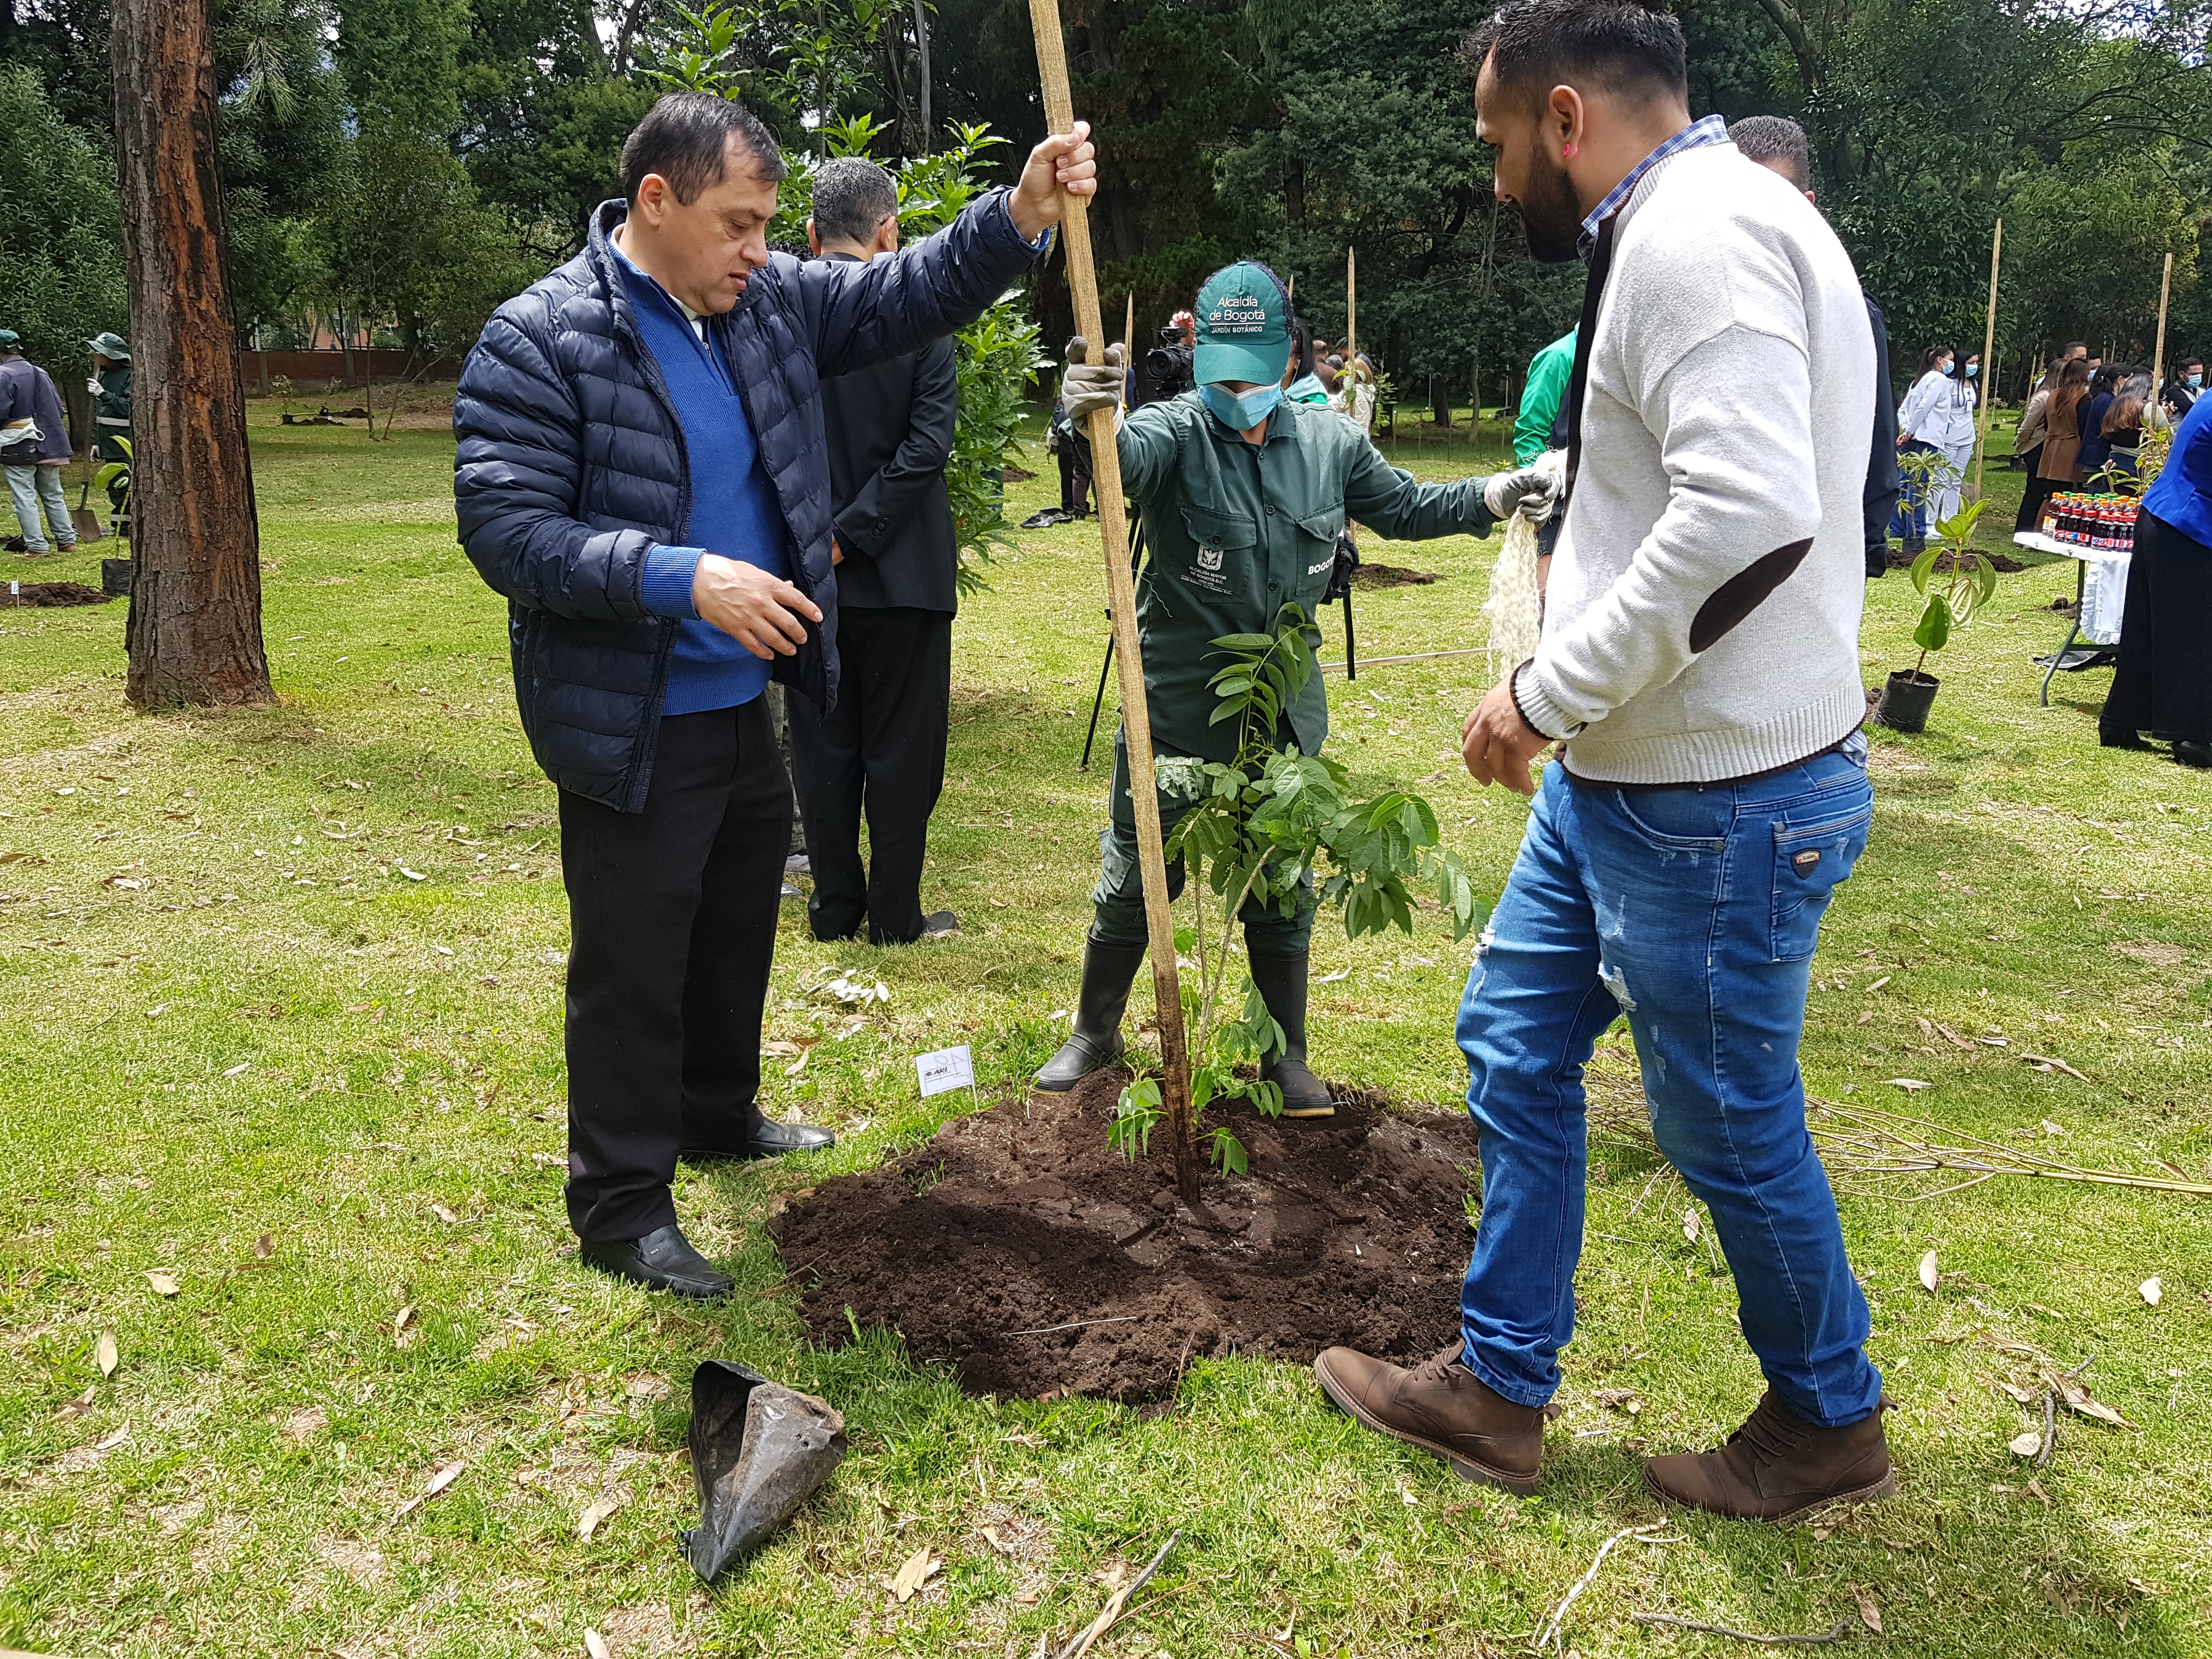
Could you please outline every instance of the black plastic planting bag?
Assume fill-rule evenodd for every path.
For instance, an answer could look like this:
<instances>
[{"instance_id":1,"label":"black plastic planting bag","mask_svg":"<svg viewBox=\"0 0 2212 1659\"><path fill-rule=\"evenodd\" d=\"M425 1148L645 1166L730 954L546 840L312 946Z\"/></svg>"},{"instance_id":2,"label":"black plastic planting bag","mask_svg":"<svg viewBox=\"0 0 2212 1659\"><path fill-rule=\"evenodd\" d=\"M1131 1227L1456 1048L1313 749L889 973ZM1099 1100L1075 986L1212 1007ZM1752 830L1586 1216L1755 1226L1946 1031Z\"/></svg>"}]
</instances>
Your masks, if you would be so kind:
<instances>
[{"instance_id":1,"label":"black plastic planting bag","mask_svg":"<svg viewBox=\"0 0 2212 1659\"><path fill-rule=\"evenodd\" d=\"M847 1452L842 1414L819 1399L788 1389L741 1364L706 1360L694 1372L689 1443L702 1505L701 1524L679 1534L687 1559L702 1580L712 1582L730 1561L761 1543L787 1521L829 1478Z\"/></svg>"}]
</instances>

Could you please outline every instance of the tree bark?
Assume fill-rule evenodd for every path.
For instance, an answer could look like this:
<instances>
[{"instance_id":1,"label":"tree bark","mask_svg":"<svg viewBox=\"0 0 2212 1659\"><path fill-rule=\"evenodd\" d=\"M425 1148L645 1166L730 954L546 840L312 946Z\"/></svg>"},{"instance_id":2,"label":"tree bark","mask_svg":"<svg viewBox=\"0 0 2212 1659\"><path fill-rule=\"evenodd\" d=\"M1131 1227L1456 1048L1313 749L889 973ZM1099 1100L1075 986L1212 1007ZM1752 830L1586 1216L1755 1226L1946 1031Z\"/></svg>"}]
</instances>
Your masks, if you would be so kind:
<instances>
[{"instance_id":1,"label":"tree bark","mask_svg":"<svg viewBox=\"0 0 2212 1659\"><path fill-rule=\"evenodd\" d=\"M209 0L114 0L111 13L111 52L134 372L132 535L135 565L128 629L128 700L142 709L196 704L268 703L273 700L261 625L258 528L232 312L227 291Z\"/></svg>"}]
</instances>

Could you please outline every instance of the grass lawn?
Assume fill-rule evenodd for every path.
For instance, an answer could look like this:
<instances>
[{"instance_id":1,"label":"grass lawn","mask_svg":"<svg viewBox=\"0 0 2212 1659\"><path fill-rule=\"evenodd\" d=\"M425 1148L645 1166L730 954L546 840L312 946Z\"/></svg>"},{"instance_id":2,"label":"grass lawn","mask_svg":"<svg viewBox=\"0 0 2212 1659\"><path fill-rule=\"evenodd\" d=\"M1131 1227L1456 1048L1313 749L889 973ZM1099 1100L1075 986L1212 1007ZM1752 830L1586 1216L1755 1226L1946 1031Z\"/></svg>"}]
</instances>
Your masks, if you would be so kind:
<instances>
[{"instance_id":1,"label":"grass lawn","mask_svg":"<svg viewBox=\"0 0 2212 1659\"><path fill-rule=\"evenodd\" d=\"M1194 1364L1167 1406L969 1401L878 1330L834 1352L805 1341L761 1223L780 1195L914 1145L968 1100L918 1098L915 1054L970 1042L985 1097L1014 1086L1054 1045L1073 994L1107 776L1077 768L1104 633L1095 529L1024 533L957 628L951 765L923 896L963 917L957 939L900 950L817 947L787 906L769 1036L821 1041L771 1068L769 1108L835 1126L841 1146L814 1160L680 1179L684 1224L740 1279L733 1299L703 1310L625 1289L578 1266L562 1215L562 898L552 794L516 728L501 607L454 545L446 435L283 427L253 406L276 710L146 720L122 705L122 606L0 613L0 1644L66 1656L578 1656L595 1630L616 1653L1035 1655L1062 1642L1175 1528L1183 1542L1107 1654L1394 1655L1517 1650L1616 1530L1664 1520L1657 1541L1623 1543L1567 1617L1565 1646L1584 1655L1744 1653L1739 1644L1632 1623L1646 1609L1759 1632L1818 1632L1869 1605L1886 1629L1857 1646L1919 1656L2204 1653L2212 1598L2212 1206L2155 1192L1996 1182L1922 1204L1847 1192L1844 1218L1871 1302L1904 1496L1790 1530L1662 1513L1643 1494L1637 1453L1712 1444L1758 1397L1728 1279L1676 1184L1647 1156L1609 1147L1596 1158L1576 1338L1540 1498L1514 1501L1347 1425L1297 1368L1236 1359ZM2042 709L2029 657L2057 643L2070 565L2023 571L1936 665L1944 684L1926 735L1875 737L1876 830L1826 927L1803 1054L1809 1086L2119 1170L2206 1172L2212 1059L2212 782L2157 756L2100 750L2094 720L2108 672L2063 676ZM842 1407L854 1449L830 1486L751 1566L704 1590L672 1548L695 1510L682 1447L691 1366L736 1357ZM1359 944L1317 932L1315 1055L1324 1072L1410 1102L1453 1103L1465 1079L1449 1032L1468 958L1431 914L1418 935ZM1456 847L1502 882L1526 808L1465 779L1457 725L1491 679L1480 656L1375 668L1332 689L1335 751L1370 783L1422 779ZM1488 547L1462 539L1365 551L1446 579L1362 596L1358 638L1370 656L1480 645ZM2033 1382L2039 1351L2139 1428L2069 1418L2039 1477L2007 1449L2031 1418L1999 1385ZM1869 586L1866 677L1910 662L1911 590L1896 575ZM880 975L892 999L858 1030L799 983L824 965ZM1438 478L1468 468L1461 446L1401 444L1401 461ZM920 1549L944 1570L903 1606L884 1585ZM1057 498L1041 450L1011 517ZM93 550L16 574L97 579ZM1419 1286L1448 1328L1455 1285ZM2023 1064L2022 1051L2058 1056L2089 1080Z\"/></svg>"}]
</instances>

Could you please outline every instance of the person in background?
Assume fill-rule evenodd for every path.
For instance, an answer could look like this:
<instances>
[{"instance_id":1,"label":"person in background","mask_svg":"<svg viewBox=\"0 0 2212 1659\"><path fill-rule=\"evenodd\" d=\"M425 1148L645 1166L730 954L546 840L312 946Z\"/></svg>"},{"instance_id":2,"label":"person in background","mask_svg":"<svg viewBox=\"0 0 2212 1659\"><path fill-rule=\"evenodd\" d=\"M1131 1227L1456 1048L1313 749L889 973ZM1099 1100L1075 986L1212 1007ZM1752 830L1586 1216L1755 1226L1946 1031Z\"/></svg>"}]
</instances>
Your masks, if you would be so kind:
<instances>
[{"instance_id":1,"label":"person in background","mask_svg":"<svg viewBox=\"0 0 2212 1659\"><path fill-rule=\"evenodd\" d=\"M95 453L99 461L130 463L132 416L132 372L131 353L122 337L112 331L104 331L85 343L93 355L94 372L87 386L94 398ZM129 493L131 486L127 477L118 477L107 486L114 534L127 537L130 532Z\"/></svg>"},{"instance_id":2,"label":"person in background","mask_svg":"<svg viewBox=\"0 0 2212 1659\"><path fill-rule=\"evenodd\" d=\"M2185 417L2202 393L2204 376L2203 360L2192 356L2181 360L2160 394L2160 401L2176 423Z\"/></svg>"},{"instance_id":3,"label":"person in background","mask_svg":"<svg viewBox=\"0 0 2212 1659\"><path fill-rule=\"evenodd\" d=\"M1237 723L1215 721L1216 641L1230 635L1275 635L1289 605L1316 617L1336 570L1335 541L1350 520L1387 538L1424 539L1458 533L1485 535L1516 510L1540 522L1557 494L1558 480L1529 469L1427 484L1390 465L1367 437L1334 410L1291 400L1282 388L1295 345L1288 292L1268 267L1244 260L1212 274L1198 295L1194 392L1126 412L1115 431L1127 498L1143 510L1151 550L1136 594L1152 740L1159 758L1232 763L1244 741ZM1116 732L1115 768L1073 1030L1035 1077L1038 1090L1060 1093L1121 1058L1121 1022L1148 942L1125 734ZM1240 914L1250 976L1285 1044L1261 1063L1261 1078L1280 1087L1286 1118L1332 1116L1334 1100L1307 1062L1310 945L1316 902L1309 878L1289 911L1249 899ZM1082 440L1091 410L1119 410L1119 347L1102 366L1085 364L1072 343L1062 389ZM1329 731L1324 675L1316 672L1266 737L1276 749L1317 754ZM1191 811L1193 800L1164 787L1157 791L1164 834ZM1186 870L1179 859L1167 870L1170 896L1180 896Z\"/></svg>"},{"instance_id":4,"label":"person in background","mask_svg":"<svg viewBox=\"0 0 2212 1659\"><path fill-rule=\"evenodd\" d=\"M23 356L17 332L0 329L0 458L21 530L20 550L33 556L75 550L78 541L60 481L60 469L73 457L65 410L50 375Z\"/></svg>"},{"instance_id":5,"label":"person in background","mask_svg":"<svg viewBox=\"0 0 2212 1659\"><path fill-rule=\"evenodd\" d=\"M1527 1496L1540 1486L1547 1413L1573 1329L1588 1179L1583 1069L1599 1037L1623 1015L1632 1029L1658 1148L1710 1210L1766 1390L1741 1427L1715 1450L1646 1460L1644 1485L1661 1502L1778 1523L1898 1489L1881 1425L1882 1381L1865 1351L1871 1322L1807 1117L1798 1054L1821 917L1863 848L1872 818L1859 648L1864 451L1877 368L1862 291L1848 253L1804 195L1738 152L1717 116L1692 122L1682 24L1633 0L1513 0L1469 40L1479 138L1494 148L1496 195L1520 214L1538 259L1589 258L1567 461L1567 503L1539 650L1493 687L1463 724L1462 757L1474 780L1535 796L1518 854L1474 958L1457 1020L1482 1168L1481 1211L1453 1340L1414 1369L1336 1346L1314 1363L1322 1389L1359 1424L1446 1460L1458 1475ZM1528 767L1553 742L1566 745L1535 782Z\"/></svg>"},{"instance_id":6,"label":"person in background","mask_svg":"<svg viewBox=\"0 0 2212 1659\"><path fill-rule=\"evenodd\" d=\"M1905 538L1905 551L1916 556L1930 528L1957 513L1966 467L1973 454L1975 392L1956 350L1948 346L1930 346L1923 354L1920 374L1898 410L1900 450L1940 453L1943 460L1929 486L1912 505L1912 532Z\"/></svg>"},{"instance_id":7,"label":"person in background","mask_svg":"<svg viewBox=\"0 0 2212 1659\"><path fill-rule=\"evenodd\" d=\"M1864 296L1877 367L1869 465L1863 499L1864 571L1868 579L1879 579L1887 573L1888 528L1901 491L1901 477L1897 463L1898 411L1888 369L1889 349L1885 315L1870 294ZM1729 127L1729 137L1747 158L1781 175L1817 207L1808 141L1801 125L1783 116L1756 116L1740 120Z\"/></svg>"},{"instance_id":8,"label":"person in background","mask_svg":"<svg viewBox=\"0 0 2212 1659\"><path fill-rule=\"evenodd\" d=\"M1293 345L1291 361L1285 372L1283 397L1285 401L1316 406L1328 404L1331 387L1323 381L1316 359L1315 345L1306 322L1292 316Z\"/></svg>"},{"instance_id":9,"label":"person in background","mask_svg":"<svg viewBox=\"0 0 2212 1659\"><path fill-rule=\"evenodd\" d=\"M2080 438L2076 463L2081 477L2096 489L2105 488L2098 481L2111 462L2111 442L2106 428L2106 418L2112 408L2125 371L2121 365L2093 367L2088 395L2080 406L2077 417Z\"/></svg>"},{"instance_id":10,"label":"person in background","mask_svg":"<svg viewBox=\"0 0 2212 1659\"><path fill-rule=\"evenodd\" d=\"M846 667L836 705L823 714L800 697L788 700L793 756L813 885L807 912L813 935L823 942L855 938L865 927L872 945L903 944L957 927L951 911L925 915L919 899L929 817L942 790L948 733L952 623L957 608L957 546L944 471L952 453L957 402L956 346L943 337L920 352L821 381L838 579L840 656ZM887 171L860 157L826 161L814 173L808 242L817 259L858 264L898 250L897 187ZM859 842L865 811L871 856L864 866Z\"/></svg>"},{"instance_id":11,"label":"person in background","mask_svg":"<svg viewBox=\"0 0 2212 1659\"><path fill-rule=\"evenodd\" d=\"M1543 347L1530 361L1516 420L1514 446L1516 463L1528 465L1547 451L1565 447L1565 398L1574 368L1576 331L1571 331Z\"/></svg>"},{"instance_id":12,"label":"person in background","mask_svg":"<svg viewBox=\"0 0 2212 1659\"><path fill-rule=\"evenodd\" d=\"M2122 366L2115 386L2113 400L2100 424L2106 450L2106 466L2117 488L2136 481L2142 437L2146 426L2156 427L2160 418L2160 409L2150 401L2151 377L2148 369Z\"/></svg>"},{"instance_id":13,"label":"person in background","mask_svg":"<svg viewBox=\"0 0 2212 1659\"><path fill-rule=\"evenodd\" d=\"M2100 718L2100 742L2109 747L2143 748L2142 732L2171 744L2173 759L2191 768L2212 769L2212 633L2204 624L2212 613L2212 398L2198 398L2179 423L2164 465L2144 494L2137 515L2114 679Z\"/></svg>"},{"instance_id":14,"label":"person in background","mask_svg":"<svg viewBox=\"0 0 2212 1659\"><path fill-rule=\"evenodd\" d=\"M688 91L661 96L627 137L620 158L624 194L593 210L583 252L497 309L465 362L455 400L455 499L461 544L487 585L507 600L519 713L536 760L557 787L562 866L572 919L566 1002L569 1172L565 1204L586 1265L638 1285L697 1298L727 1295L732 1282L683 1235L671 1186L679 1159L702 1164L769 1158L833 1144L827 1130L768 1117L759 1104L762 1030L790 830L791 793L763 695L771 675L826 711L838 700L836 536L819 381L923 349L983 313L1044 252L1067 198L1095 191L1096 158L1083 124L1034 148L1014 186L983 191L945 228L915 247L869 262L800 261L766 246L787 165L765 125L733 100Z\"/></svg>"},{"instance_id":15,"label":"person in background","mask_svg":"<svg viewBox=\"0 0 2212 1659\"><path fill-rule=\"evenodd\" d=\"M2081 411L2087 402L2093 378L2084 356L2074 356L2061 362L2045 414L2045 435L2036 473L2045 499L2054 491L2080 483L2082 475L2079 464Z\"/></svg>"},{"instance_id":16,"label":"person in background","mask_svg":"<svg viewBox=\"0 0 2212 1659\"><path fill-rule=\"evenodd\" d=\"M2064 365L2057 362L2048 367L2030 394L2015 433L2014 452L2016 465L2024 468L2028 475L2024 483L2022 501L2015 519L2015 532L2031 531L2037 527L2043 505L2051 492L2053 482L2040 476L2040 465L2048 434L2049 407Z\"/></svg>"}]
</instances>

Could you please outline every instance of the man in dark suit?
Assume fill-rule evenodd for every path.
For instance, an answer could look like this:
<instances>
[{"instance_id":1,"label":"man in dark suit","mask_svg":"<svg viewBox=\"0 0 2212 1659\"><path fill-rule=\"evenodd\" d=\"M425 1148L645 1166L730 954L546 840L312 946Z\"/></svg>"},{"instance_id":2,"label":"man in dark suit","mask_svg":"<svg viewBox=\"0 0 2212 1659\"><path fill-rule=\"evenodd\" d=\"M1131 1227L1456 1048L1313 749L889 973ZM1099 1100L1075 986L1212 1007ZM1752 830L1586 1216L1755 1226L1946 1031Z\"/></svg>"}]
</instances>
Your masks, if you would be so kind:
<instances>
[{"instance_id":1,"label":"man in dark suit","mask_svg":"<svg viewBox=\"0 0 2212 1659\"><path fill-rule=\"evenodd\" d=\"M957 928L951 911L925 915L919 898L928 820L941 790L948 737L951 625L957 608L957 550L945 474L953 446L957 399L955 343L943 338L922 352L823 381L837 563L844 685L827 717L798 698L790 702L792 741L813 883L808 915L817 939L854 938L865 925L872 944L905 943ZM818 259L864 262L899 247L896 189L885 170L859 157L830 160L815 174L809 241ZM865 868L858 843L865 810L872 857Z\"/></svg>"}]
</instances>

